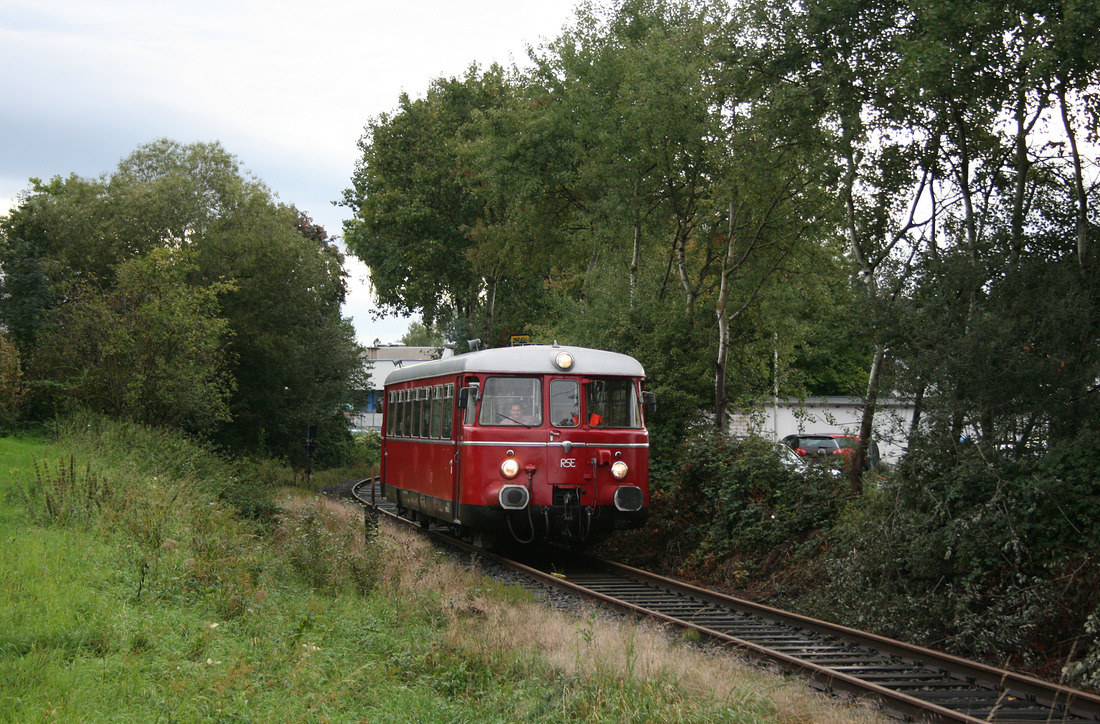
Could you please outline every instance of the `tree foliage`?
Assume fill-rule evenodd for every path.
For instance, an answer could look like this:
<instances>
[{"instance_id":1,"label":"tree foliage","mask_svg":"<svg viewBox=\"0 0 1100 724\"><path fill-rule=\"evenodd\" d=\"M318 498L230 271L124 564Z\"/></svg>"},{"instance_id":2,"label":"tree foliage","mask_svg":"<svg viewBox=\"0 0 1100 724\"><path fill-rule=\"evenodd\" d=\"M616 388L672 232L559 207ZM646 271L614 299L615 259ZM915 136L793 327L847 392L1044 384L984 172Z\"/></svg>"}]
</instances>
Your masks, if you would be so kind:
<instances>
[{"instance_id":1,"label":"tree foliage","mask_svg":"<svg viewBox=\"0 0 1100 724\"><path fill-rule=\"evenodd\" d=\"M432 346L439 347L443 345L445 340L442 334L439 330L416 321L412 321L405 335L400 340L401 344L413 347L417 346L422 347L428 347Z\"/></svg>"},{"instance_id":2,"label":"tree foliage","mask_svg":"<svg viewBox=\"0 0 1100 724\"><path fill-rule=\"evenodd\" d=\"M479 116L502 102L510 89L502 69L494 67L482 74L473 66L462 79L436 80L423 99L413 100L403 93L397 113L382 115L371 122L359 148L365 153L353 177L353 187L345 192L343 203L355 212L356 218L345 225L345 244L370 267L373 287L382 308L404 314L421 313L427 324L453 316L472 320L483 295L492 293L493 268L479 265L470 232L486 214L484 198L469 180L472 173L458 151Z\"/></svg>"},{"instance_id":3,"label":"tree foliage","mask_svg":"<svg viewBox=\"0 0 1100 724\"><path fill-rule=\"evenodd\" d=\"M120 264L114 287L105 291L91 283L81 283L67 294L68 301L49 312L31 361L31 369L37 379L60 385L66 404L143 424L172 426L194 433L208 433L218 424L229 420L228 400L234 386L226 351L230 326L218 313L217 297L228 285L196 287L185 282L190 266L163 247Z\"/></svg>"},{"instance_id":4,"label":"tree foliage","mask_svg":"<svg viewBox=\"0 0 1100 724\"><path fill-rule=\"evenodd\" d=\"M0 335L0 434L10 430L20 418L22 404L26 395L26 390L22 383L23 371L19 351L15 344L8 339L6 335Z\"/></svg>"},{"instance_id":5,"label":"tree foliage","mask_svg":"<svg viewBox=\"0 0 1100 724\"><path fill-rule=\"evenodd\" d=\"M298 451L301 427L331 416L350 396L363 372L350 323L339 315L346 291L341 255L324 230L296 208L277 203L265 185L240 173L238 159L215 143L182 144L163 139L136 149L113 172L97 179L70 178L35 182L13 211L0 221L0 265L4 273L0 302L0 319L28 357L36 358L37 382L55 382L67 402L152 423L171 424L206 433L232 448L287 454Z\"/></svg>"},{"instance_id":6,"label":"tree foliage","mask_svg":"<svg viewBox=\"0 0 1100 724\"><path fill-rule=\"evenodd\" d=\"M425 319L466 320L445 325L456 340L475 335L499 345L513 333L631 351L650 369L663 368L670 377L655 379L689 401L671 427L682 432L699 410L729 400L747 401L761 391L759 360L742 353L746 339L759 351L784 317L803 313L809 301L773 292L785 280L816 264L836 268L824 222L835 202L820 181L833 174L822 151L825 126L793 123L791 107L768 118L746 109L768 107L762 92L733 71L736 44L729 37L725 4L631 0L607 12L581 7L574 25L532 57L532 69L505 77L499 69L434 81L423 99L401 98L398 111L374 120L359 145L364 154L344 201L356 216L345 228L350 249L366 261L382 299L396 311L424 313ZM681 366L664 365L669 349L682 346L707 354Z\"/></svg>"}]
</instances>

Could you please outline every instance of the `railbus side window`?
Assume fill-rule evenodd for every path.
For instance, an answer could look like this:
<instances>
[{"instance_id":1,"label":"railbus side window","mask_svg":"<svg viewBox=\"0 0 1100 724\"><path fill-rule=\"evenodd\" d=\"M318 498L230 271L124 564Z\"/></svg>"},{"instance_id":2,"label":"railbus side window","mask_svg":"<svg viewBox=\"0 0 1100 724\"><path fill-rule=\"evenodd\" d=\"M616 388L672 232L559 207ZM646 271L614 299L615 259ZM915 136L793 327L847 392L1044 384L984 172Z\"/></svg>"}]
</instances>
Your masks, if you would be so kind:
<instances>
[{"instance_id":1,"label":"railbus side window","mask_svg":"<svg viewBox=\"0 0 1100 724\"><path fill-rule=\"evenodd\" d=\"M442 403L441 428L441 437L445 439L450 439L452 435L454 412L454 383L444 385L444 391Z\"/></svg>"},{"instance_id":2,"label":"railbus side window","mask_svg":"<svg viewBox=\"0 0 1100 724\"><path fill-rule=\"evenodd\" d=\"M431 421L431 437L438 440L441 436L442 424L442 419L444 415L443 400L443 385L435 385L433 389Z\"/></svg>"},{"instance_id":3,"label":"railbus side window","mask_svg":"<svg viewBox=\"0 0 1100 724\"><path fill-rule=\"evenodd\" d=\"M413 410L412 423L410 432L410 436L419 438L420 434L423 406L422 401L423 388L418 388L414 390Z\"/></svg>"},{"instance_id":4,"label":"railbus side window","mask_svg":"<svg viewBox=\"0 0 1100 724\"><path fill-rule=\"evenodd\" d=\"M411 391L407 389L402 390L402 409L401 430L400 434L404 437L409 437L412 403L410 399Z\"/></svg>"},{"instance_id":5,"label":"railbus side window","mask_svg":"<svg viewBox=\"0 0 1100 724\"><path fill-rule=\"evenodd\" d=\"M423 438L430 438L430 421L432 406L431 395L432 387L426 387L421 389L421 400L420 404L421 410L421 420L419 436Z\"/></svg>"}]
</instances>

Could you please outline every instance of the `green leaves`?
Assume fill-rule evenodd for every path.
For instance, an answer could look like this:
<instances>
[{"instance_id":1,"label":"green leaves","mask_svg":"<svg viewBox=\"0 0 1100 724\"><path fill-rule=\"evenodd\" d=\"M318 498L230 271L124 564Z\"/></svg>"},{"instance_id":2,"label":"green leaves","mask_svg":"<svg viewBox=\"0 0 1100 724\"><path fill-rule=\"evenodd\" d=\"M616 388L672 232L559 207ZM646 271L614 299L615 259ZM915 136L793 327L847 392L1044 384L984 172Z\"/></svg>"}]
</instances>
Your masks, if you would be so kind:
<instances>
[{"instance_id":1,"label":"green leaves","mask_svg":"<svg viewBox=\"0 0 1100 724\"><path fill-rule=\"evenodd\" d=\"M491 212L490 201L473 180L473 172L459 152L481 116L502 104L510 91L502 71L495 66L482 74L472 67L463 79L440 79L434 82L424 99L411 100L403 95L398 112L392 115L383 114L371 122L359 147L365 153L352 179L353 187L345 191L343 204L354 211L356 218L344 226L347 247L371 268L372 283L382 307L403 314L421 313L428 324L456 313L469 317L479 306L478 300L495 275L491 262L473 257L476 246L467 233Z\"/></svg>"},{"instance_id":2,"label":"green leaves","mask_svg":"<svg viewBox=\"0 0 1100 724\"><path fill-rule=\"evenodd\" d=\"M51 312L32 361L32 370L41 377L64 385L69 403L144 424L164 424L199 433L210 432L216 424L229 420L228 398L235 384L228 372L226 345L230 325L218 316L217 295L231 288L228 283L196 288L185 281L192 268L177 252L160 248L119 266L117 285L107 291L86 283L73 288L69 302Z\"/></svg>"},{"instance_id":3,"label":"green leaves","mask_svg":"<svg viewBox=\"0 0 1100 724\"><path fill-rule=\"evenodd\" d=\"M113 174L92 181L75 177L36 183L17 209L0 221L0 266L4 273L0 299L0 321L11 330L26 359L33 359L33 384L68 406L81 406L146 423L169 425L212 436L232 448L290 454L297 450L298 429L304 424L317 424L349 399L363 372L352 328L339 314L345 291L342 257L325 232L297 209L277 203L263 183L241 173L238 159L216 143L184 145L163 139L134 150Z\"/></svg>"}]
</instances>

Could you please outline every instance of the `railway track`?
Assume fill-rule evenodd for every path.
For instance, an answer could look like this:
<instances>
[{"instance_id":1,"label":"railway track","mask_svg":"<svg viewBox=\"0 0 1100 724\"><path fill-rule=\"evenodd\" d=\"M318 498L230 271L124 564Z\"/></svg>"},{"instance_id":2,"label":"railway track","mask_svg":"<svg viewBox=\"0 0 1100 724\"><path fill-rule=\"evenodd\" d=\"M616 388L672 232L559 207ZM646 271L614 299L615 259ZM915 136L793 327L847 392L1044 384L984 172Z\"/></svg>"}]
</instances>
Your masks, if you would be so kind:
<instances>
[{"instance_id":1,"label":"railway track","mask_svg":"<svg viewBox=\"0 0 1100 724\"><path fill-rule=\"evenodd\" d=\"M566 555L544 554L521 561L486 552L439 532L432 532L446 542L483 555L539 581L634 615L657 620L701 635L804 677L822 691L876 699L890 713L905 719L950 722L1065 722L1069 724L1100 724L1100 697L927 649L734 598L626 566L570 552ZM372 486L364 484L353 491L354 496L380 513L402 520Z\"/></svg>"}]
</instances>

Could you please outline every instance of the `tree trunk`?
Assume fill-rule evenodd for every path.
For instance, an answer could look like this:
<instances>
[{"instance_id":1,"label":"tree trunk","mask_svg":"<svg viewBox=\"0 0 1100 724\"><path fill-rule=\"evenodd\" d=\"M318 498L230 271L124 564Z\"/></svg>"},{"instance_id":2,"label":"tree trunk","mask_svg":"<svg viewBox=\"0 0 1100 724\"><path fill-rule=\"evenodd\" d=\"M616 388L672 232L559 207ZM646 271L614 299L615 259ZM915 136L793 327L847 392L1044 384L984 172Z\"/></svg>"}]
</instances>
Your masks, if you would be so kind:
<instances>
[{"instance_id":1,"label":"tree trunk","mask_svg":"<svg viewBox=\"0 0 1100 724\"><path fill-rule=\"evenodd\" d=\"M729 295L729 280L732 270L734 255L733 213L734 208L732 200L729 206L729 230L727 242L727 252L723 260L720 278L720 285L716 308L716 312L719 336L715 370L715 409L717 430L724 435L728 432L728 413L725 382L729 343L729 316L726 308Z\"/></svg>"},{"instance_id":2,"label":"tree trunk","mask_svg":"<svg viewBox=\"0 0 1100 724\"><path fill-rule=\"evenodd\" d=\"M675 234L675 243L677 268L686 299L685 317L689 320L693 317L696 299L696 293L692 287L687 267L686 250L686 233L682 226L679 222Z\"/></svg>"},{"instance_id":3,"label":"tree trunk","mask_svg":"<svg viewBox=\"0 0 1100 724\"><path fill-rule=\"evenodd\" d=\"M1024 234L1025 202L1027 191L1027 182L1031 165L1028 155L1026 117L1026 98L1022 85L1018 92L1016 112L1015 163L1017 176L1015 182L1012 212L1011 235L1012 236L1010 257L1013 264L1018 263L1021 251L1025 245Z\"/></svg>"},{"instance_id":4,"label":"tree trunk","mask_svg":"<svg viewBox=\"0 0 1100 724\"><path fill-rule=\"evenodd\" d=\"M633 231L633 247L630 268L629 290L630 296L629 302L631 310L635 308L638 270L640 265L641 244L642 234L641 221L637 217L640 213L635 210L636 219L635 219ZM640 195L639 182L636 178L634 188L634 197L635 209L638 207L638 198Z\"/></svg>"},{"instance_id":5,"label":"tree trunk","mask_svg":"<svg viewBox=\"0 0 1100 724\"><path fill-rule=\"evenodd\" d=\"M852 456L849 474L850 491L853 496L860 496L863 491L863 472L873 428L873 424L877 403L877 391L879 378L885 354L884 348L880 345L875 350L873 357L863 409L859 435L857 444Z\"/></svg>"},{"instance_id":6,"label":"tree trunk","mask_svg":"<svg viewBox=\"0 0 1100 724\"><path fill-rule=\"evenodd\" d=\"M853 496L861 495L863 487L863 466L873 428L879 373L884 353L883 345L876 343L868 383L859 435L849 471L850 490ZM874 274L875 270L860 242L855 206L854 186L857 175L856 160L850 148L847 154L848 169L845 179L845 200L847 219L847 231L850 247L853 257L860 267L860 276L867 289L868 298L874 299L877 292Z\"/></svg>"},{"instance_id":7,"label":"tree trunk","mask_svg":"<svg viewBox=\"0 0 1100 724\"><path fill-rule=\"evenodd\" d=\"M486 346L490 344L493 320L495 312L495 297L497 285L497 281L495 277L486 278L487 289L486 300L486 311L482 337Z\"/></svg>"},{"instance_id":8,"label":"tree trunk","mask_svg":"<svg viewBox=\"0 0 1100 724\"><path fill-rule=\"evenodd\" d=\"M640 222L634 224L633 249L630 270L630 308L634 309L636 299L638 271L640 264L640 260L642 233Z\"/></svg>"},{"instance_id":9,"label":"tree trunk","mask_svg":"<svg viewBox=\"0 0 1100 724\"><path fill-rule=\"evenodd\" d=\"M926 385L922 379L919 384L914 401L913 415L907 439L911 442L919 430L920 420L922 412L923 399L926 389Z\"/></svg>"},{"instance_id":10,"label":"tree trunk","mask_svg":"<svg viewBox=\"0 0 1100 724\"><path fill-rule=\"evenodd\" d=\"M1068 115L1065 82L1059 84L1057 91L1060 105L1061 116L1071 151L1074 168L1074 190L1076 198L1076 212L1077 252L1079 267L1084 269L1086 261L1088 221L1088 204L1083 182L1082 166L1075 135Z\"/></svg>"}]
</instances>

